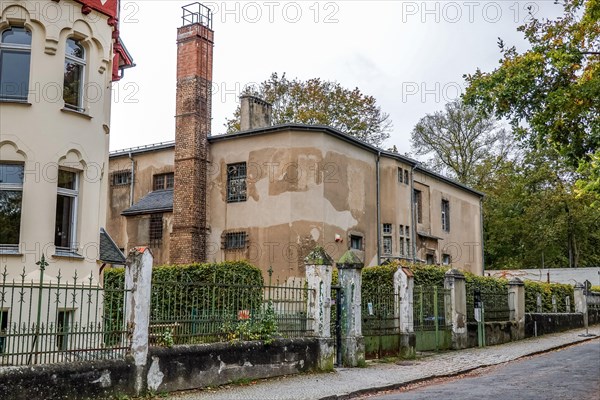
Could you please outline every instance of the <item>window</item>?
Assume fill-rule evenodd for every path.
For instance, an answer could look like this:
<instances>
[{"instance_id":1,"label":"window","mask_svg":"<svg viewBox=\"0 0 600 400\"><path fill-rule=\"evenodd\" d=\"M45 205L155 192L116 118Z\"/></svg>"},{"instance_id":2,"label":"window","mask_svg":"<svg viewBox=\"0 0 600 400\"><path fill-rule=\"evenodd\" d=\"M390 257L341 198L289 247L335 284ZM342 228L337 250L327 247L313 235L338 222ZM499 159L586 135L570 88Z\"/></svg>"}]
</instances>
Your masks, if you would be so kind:
<instances>
[{"instance_id":1,"label":"window","mask_svg":"<svg viewBox=\"0 0 600 400\"><path fill-rule=\"evenodd\" d=\"M408 170L404 170L404 182L405 184L409 184L410 183L409 178L409 172Z\"/></svg>"},{"instance_id":2,"label":"window","mask_svg":"<svg viewBox=\"0 0 600 400\"><path fill-rule=\"evenodd\" d=\"M451 256L448 254L443 254L442 257L442 264L445 265L450 265L451 263Z\"/></svg>"},{"instance_id":3,"label":"window","mask_svg":"<svg viewBox=\"0 0 600 400\"><path fill-rule=\"evenodd\" d=\"M391 234L392 232L392 224L387 223L383 223L385 224L382 224L383 233L386 234Z\"/></svg>"},{"instance_id":4,"label":"window","mask_svg":"<svg viewBox=\"0 0 600 400\"><path fill-rule=\"evenodd\" d=\"M12 27L5 30L0 33L0 99L15 100L26 101L28 96L31 52L31 32L22 27Z\"/></svg>"},{"instance_id":5,"label":"window","mask_svg":"<svg viewBox=\"0 0 600 400\"><path fill-rule=\"evenodd\" d=\"M399 183L403 183L403 170L402 168L398 168L398 181Z\"/></svg>"},{"instance_id":6,"label":"window","mask_svg":"<svg viewBox=\"0 0 600 400\"><path fill-rule=\"evenodd\" d=\"M386 255L391 255L392 253L392 237L390 236L384 236L383 239L383 254Z\"/></svg>"},{"instance_id":7,"label":"window","mask_svg":"<svg viewBox=\"0 0 600 400\"><path fill-rule=\"evenodd\" d=\"M21 210L24 170L24 166L19 164L0 164L0 248L17 248L19 243L21 216Z\"/></svg>"},{"instance_id":8,"label":"window","mask_svg":"<svg viewBox=\"0 0 600 400\"><path fill-rule=\"evenodd\" d=\"M82 45L75 39L69 38L66 42L66 47L63 94L63 98L66 108L73 109L79 111L83 111L83 101L84 71L86 63L85 58L85 51Z\"/></svg>"},{"instance_id":9,"label":"window","mask_svg":"<svg viewBox=\"0 0 600 400\"><path fill-rule=\"evenodd\" d=\"M363 251L363 237L361 236L355 235L351 235L350 238L350 245L351 249Z\"/></svg>"},{"instance_id":10,"label":"window","mask_svg":"<svg viewBox=\"0 0 600 400\"><path fill-rule=\"evenodd\" d=\"M235 250L244 249L246 246L247 236L246 232L234 232L232 233L227 233L225 236L225 241L224 246L226 250Z\"/></svg>"},{"instance_id":11,"label":"window","mask_svg":"<svg viewBox=\"0 0 600 400\"><path fill-rule=\"evenodd\" d=\"M56 331L57 335L56 340L56 347L61 350L67 350L68 346L68 338L69 332L73 322L74 311L72 309L67 311L58 311L56 327Z\"/></svg>"},{"instance_id":12,"label":"window","mask_svg":"<svg viewBox=\"0 0 600 400\"><path fill-rule=\"evenodd\" d=\"M113 186L128 185L131 183L131 171L117 171L112 174L111 179L111 185Z\"/></svg>"},{"instance_id":13,"label":"window","mask_svg":"<svg viewBox=\"0 0 600 400\"><path fill-rule=\"evenodd\" d=\"M173 189L174 185L174 173L164 173L166 174L162 174L154 175L153 180L153 190L158 190Z\"/></svg>"},{"instance_id":14,"label":"window","mask_svg":"<svg viewBox=\"0 0 600 400\"><path fill-rule=\"evenodd\" d=\"M8 310L0 310L0 354L4 353L5 352L6 342L6 336L8 329L8 319L9 315Z\"/></svg>"},{"instance_id":15,"label":"window","mask_svg":"<svg viewBox=\"0 0 600 400\"><path fill-rule=\"evenodd\" d=\"M150 246L158 246L162 243L163 233L163 214L153 214L150 216L149 229L149 236Z\"/></svg>"},{"instance_id":16,"label":"window","mask_svg":"<svg viewBox=\"0 0 600 400\"><path fill-rule=\"evenodd\" d=\"M79 184L77 173L64 170L59 170L58 177L57 202L56 213L55 236L55 246L60 249L67 250L75 250L76 245L75 241L76 233L76 222Z\"/></svg>"},{"instance_id":17,"label":"window","mask_svg":"<svg viewBox=\"0 0 600 400\"><path fill-rule=\"evenodd\" d=\"M410 230L409 226L400 225L399 228L399 241L400 255L404 256L408 256L410 253Z\"/></svg>"},{"instance_id":18,"label":"window","mask_svg":"<svg viewBox=\"0 0 600 400\"><path fill-rule=\"evenodd\" d=\"M406 238L405 243L406 241L406 250L405 252L406 256L410 256L412 253L411 242L409 238Z\"/></svg>"},{"instance_id":19,"label":"window","mask_svg":"<svg viewBox=\"0 0 600 400\"><path fill-rule=\"evenodd\" d=\"M441 205L441 211L442 227L443 231L448 232L450 232L450 218L449 201L447 200L442 200Z\"/></svg>"},{"instance_id":20,"label":"window","mask_svg":"<svg viewBox=\"0 0 600 400\"><path fill-rule=\"evenodd\" d=\"M433 265L435 262L435 258L433 254L427 254L426 257L426 264L429 265Z\"/></svg>"},{"instance_id":21,"label":"window","mask_svg":"<svg viewBox=\"0 0 600 400\"><path fill-rule=\"evenodd\" d=\"M418 223L422 223L422 194L420 190L415 189L414 192L413 198L415 207L416 218Z\"/></svg>"},{"instance_id":22,"label":"window","mask_svg":"<svg viewBox=\"0 0 600 400\"><path fill-rule=\"evenodd\" d=\"M241 202L246 201L246 163L227 164L227 202Z\"/></svg>"}]
</instances>

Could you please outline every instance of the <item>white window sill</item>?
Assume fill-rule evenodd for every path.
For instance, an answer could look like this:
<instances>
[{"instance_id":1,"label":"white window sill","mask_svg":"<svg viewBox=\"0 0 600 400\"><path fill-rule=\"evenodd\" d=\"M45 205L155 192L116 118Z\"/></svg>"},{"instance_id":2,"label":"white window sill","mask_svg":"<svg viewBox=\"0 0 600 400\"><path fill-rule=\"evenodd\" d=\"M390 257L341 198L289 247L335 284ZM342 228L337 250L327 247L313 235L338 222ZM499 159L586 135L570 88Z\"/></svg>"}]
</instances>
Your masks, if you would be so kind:
<instances>
[{"instance_id":1,"label":"white window sill","mask_svg":"<svg viewBox=\"0 0 600 400\"><path fill-rule=\"evenodd\" d=\"M66 108L66 107L61 109L62 112L68 113L81 116L81 117L92 120L92 117L84 111L79 111L74 109Z\"/></svg>"},{"instance_id":2,"label":"white window sill","mask_svg":"<svg viewBox=\"0 0 600 400\"><path fill-rule=\"evenodd\" d=\"M0 247L0 255L16 256L20 256L22 255L19 250L18 247Z\"/></svg>"},{"instance_id":3,"label":"white window sill","mask_svg":"<svg viewBox=\"0 0 600 400\"><path fill-rule=\"evenodd\" d=\"M16 99L0 98L0 103L18 104L27 106L31 106L32 104L27 101L29 100L23 99Z\"/></svg>"}]
</instances>

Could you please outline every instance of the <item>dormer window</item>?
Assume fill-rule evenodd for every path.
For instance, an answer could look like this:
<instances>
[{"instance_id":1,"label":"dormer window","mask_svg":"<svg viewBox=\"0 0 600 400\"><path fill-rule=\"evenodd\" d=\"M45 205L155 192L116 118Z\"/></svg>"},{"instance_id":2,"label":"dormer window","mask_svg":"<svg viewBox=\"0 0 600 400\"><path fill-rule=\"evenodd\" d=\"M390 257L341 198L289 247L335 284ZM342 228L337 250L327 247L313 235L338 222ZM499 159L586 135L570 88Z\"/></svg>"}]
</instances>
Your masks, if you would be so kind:
<instances>
[{"instance_id":1,"label":"dormer window","mask_svg":"<svg viewBox=\"0 0 600 400\"><path fill-rule=\"evenodd\" d=\"M70 38L66 40L66 50L65 61L64 80L63 97L66 108L72 109L80 112L84 111L83 104L83 95L85 64L86 66L85 55L85 50L78 40Z\"/></svg>"}]
</instances>

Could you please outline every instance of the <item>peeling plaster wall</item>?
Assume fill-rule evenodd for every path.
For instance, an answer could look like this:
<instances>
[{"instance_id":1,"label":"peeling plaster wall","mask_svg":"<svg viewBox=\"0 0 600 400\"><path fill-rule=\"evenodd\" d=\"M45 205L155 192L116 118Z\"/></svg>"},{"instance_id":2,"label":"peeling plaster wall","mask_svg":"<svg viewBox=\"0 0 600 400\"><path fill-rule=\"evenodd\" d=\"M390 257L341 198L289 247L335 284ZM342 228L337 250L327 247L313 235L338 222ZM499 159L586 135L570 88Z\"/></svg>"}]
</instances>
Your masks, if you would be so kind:
<instances>
[{"instance_id":1,"label":"peeling plaster wall","mask_svg":"<svg viewBox=\"0 0 600 400\"><path fill-rule=\"evenodd\" d=\"M106 229L119 248L123 248L126 254L133 247L149 245L149 215L127 217L120 215L124 210L130 207L130 184L124 185L112 186L112 180L109 184L108 199L108 214L106 224ZM174 172L174 147L139 153L131 153L135 163L134 176L133 204L153 190L153 176L159 174L170 173ZM173 213L163 213L163 238L161 246L152 246L155 265L166 264L169 259L169 239L172 228ZM109 165L110 177L114 173L120 171L131 171L131 161L127 155L110 156Z\"/></svg>"}]
</instances>

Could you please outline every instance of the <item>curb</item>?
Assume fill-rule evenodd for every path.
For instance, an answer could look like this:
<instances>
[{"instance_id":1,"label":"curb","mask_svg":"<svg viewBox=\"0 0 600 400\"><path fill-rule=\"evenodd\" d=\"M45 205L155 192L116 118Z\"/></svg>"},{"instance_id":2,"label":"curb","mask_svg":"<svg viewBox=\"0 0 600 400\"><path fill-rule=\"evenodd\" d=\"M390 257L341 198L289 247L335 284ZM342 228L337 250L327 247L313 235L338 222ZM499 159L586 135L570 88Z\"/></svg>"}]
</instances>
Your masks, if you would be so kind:
<instances>
[{"instance_id":1,"label":"curb","mask_svg":"<svg viewBox=\"0 0 600 400\"><path fill-rule=\"evenodd\" d=\"M475 367L469 368L449 374L433 375L400 383L362 389L357 390L352 392L339 395L332 395L319 398L318 400L349 400L361 396L371 394L375 394L379 392L397 390L405 387L411 385L429 381L441 378L450 378L465 374L480 369L492 366L510 363L524 358L546 353L568 347L594 340L600 338L600 334L599 336L588 337L578 341L563 344L550 347L546 349L537 351L523 355L508 361L498 363L486 364L482 364Z\"/></svg>"}]
</instances>

